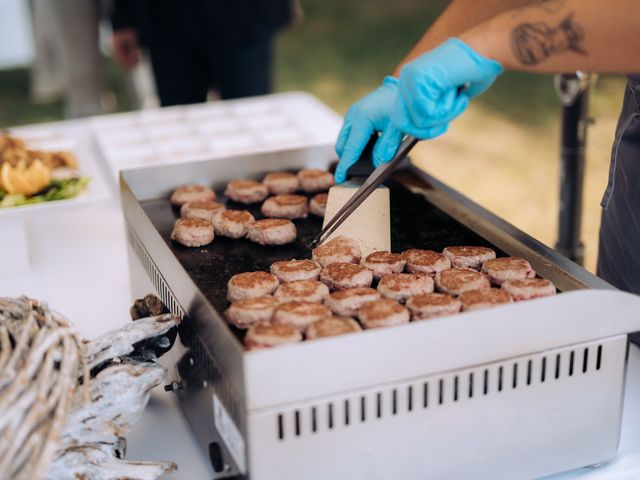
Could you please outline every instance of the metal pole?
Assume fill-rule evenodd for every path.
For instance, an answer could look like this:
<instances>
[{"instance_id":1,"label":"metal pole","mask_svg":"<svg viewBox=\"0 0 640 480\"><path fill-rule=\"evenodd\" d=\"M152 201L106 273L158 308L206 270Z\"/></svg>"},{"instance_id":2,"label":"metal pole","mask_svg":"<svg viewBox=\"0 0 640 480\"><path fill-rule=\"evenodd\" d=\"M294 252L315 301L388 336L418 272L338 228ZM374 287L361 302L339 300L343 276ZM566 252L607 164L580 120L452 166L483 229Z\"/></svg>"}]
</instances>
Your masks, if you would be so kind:
<instances>
[{"instance_id":1,"label":"metal pole","mask_svg":"<svg viewBox=\"0 0 640 480\"><path fill-rule=\"evenodd\" d=\"M563 105L562 114L560 162L560 202L558 222L558 239L555 247L557 251L579 264L583 264L584 258L584 248L581 238L582 205L585 165L585 156L587 129L588 124L589 76L579 72L575 74L566 74L555 76L555 86Z\"/></svg>"}]
</instances>

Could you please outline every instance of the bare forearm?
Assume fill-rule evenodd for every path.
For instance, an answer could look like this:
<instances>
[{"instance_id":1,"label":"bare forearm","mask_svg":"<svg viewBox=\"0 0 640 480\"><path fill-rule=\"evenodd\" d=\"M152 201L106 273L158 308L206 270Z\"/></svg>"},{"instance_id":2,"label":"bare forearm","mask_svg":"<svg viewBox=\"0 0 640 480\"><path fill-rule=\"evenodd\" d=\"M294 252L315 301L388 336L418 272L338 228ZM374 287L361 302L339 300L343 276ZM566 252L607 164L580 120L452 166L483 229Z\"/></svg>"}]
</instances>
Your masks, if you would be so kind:
<instances>
[{"instance_id":1,"label":"bare forearm","mask_svg":"<svg viewBox=\"0 0 640 480\"><path fill-rule=\"evenodd\" d=\"M554 0L524 7L512 12L506 12L473 27L459 37L480 54L498 61L507 69L543 72L563 72L579 70L603 72L640 72L640 2L636 0Z\"/></svg>"},{"instance_id":2,"label":"bare forearm","mask_svg":"<svg viewBox=\"0 0 640 480\"><path fill-rule=\"evenodd\" d=\"M506 11L520 8L540 0L453 0L398 66L393 74L397 76L401 67L405 64L436 46L451 37L460 35L477 25Z\"/></svg>"}]
</instances>

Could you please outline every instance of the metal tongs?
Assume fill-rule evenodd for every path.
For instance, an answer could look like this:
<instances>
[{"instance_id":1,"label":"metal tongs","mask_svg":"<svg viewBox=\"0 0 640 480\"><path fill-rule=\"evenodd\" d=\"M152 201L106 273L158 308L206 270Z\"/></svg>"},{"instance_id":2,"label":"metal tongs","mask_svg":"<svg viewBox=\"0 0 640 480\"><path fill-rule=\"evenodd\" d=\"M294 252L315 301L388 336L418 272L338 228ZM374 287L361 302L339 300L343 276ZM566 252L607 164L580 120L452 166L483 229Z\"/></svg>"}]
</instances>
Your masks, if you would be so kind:
<instances>
[{"instance_id":1,"label":"metal tongs","mask_svg":"<svg viewBox=\"0 0 640 480\"><path fill-rule=\"evenodd\" d=\"M331 234L356 210L373 191L387 179L392 172L408 154L419 140L411 136L406 136L399 147L397 152L392 160L377 167L366 179L356 192L334 216L327 224L320 233L308 246L313 249L324 243Z\"/></svg>"}]
</instances>

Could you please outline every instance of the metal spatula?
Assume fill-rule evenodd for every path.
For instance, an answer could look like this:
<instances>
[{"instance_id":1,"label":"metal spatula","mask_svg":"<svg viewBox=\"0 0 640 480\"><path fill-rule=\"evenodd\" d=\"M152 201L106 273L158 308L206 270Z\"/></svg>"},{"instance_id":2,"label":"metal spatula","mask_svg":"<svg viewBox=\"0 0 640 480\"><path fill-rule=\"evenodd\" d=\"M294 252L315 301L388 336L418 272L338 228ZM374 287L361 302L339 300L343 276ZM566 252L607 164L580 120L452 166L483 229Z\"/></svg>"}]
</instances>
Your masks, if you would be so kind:
<instances>
[{"instance_id":1,"label":"metal spatula","mask_svg":"<svg viewBox=\"0 0 640 480\"><path fill-rule=\"evenodd\" d=\"M325 242L329 237L376 189L383 181L387 179L392 172L408 154L418 141L415 137L410 136L406 136L393 159L389 162L379 166L369 175L356 192L328 222L317 237L310 243L309 248L315 248Z\"/></svg>"}]
</instances>

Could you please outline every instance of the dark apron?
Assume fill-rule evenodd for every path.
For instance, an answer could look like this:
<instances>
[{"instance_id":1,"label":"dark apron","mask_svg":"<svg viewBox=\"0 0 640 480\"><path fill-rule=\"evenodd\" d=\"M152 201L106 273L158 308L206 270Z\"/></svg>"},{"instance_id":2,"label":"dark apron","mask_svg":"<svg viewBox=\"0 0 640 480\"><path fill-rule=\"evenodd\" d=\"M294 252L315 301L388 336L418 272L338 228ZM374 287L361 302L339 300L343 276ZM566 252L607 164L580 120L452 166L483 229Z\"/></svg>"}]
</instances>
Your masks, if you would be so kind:
<instances>
[{"instance_id":1,"label":"dark apron","mask_svg":"<svg viewBox=\"0 0 640 480\"><path fill-rule=\"evenodd\" d=\"M630 76L626 87L622 111L618 122L615 140L612 151L608 185L601 204L603 208L600 233L598 265L597 270L598 275L619 289L640 295L640 76Z\"/></svg>"}]
</instances>

